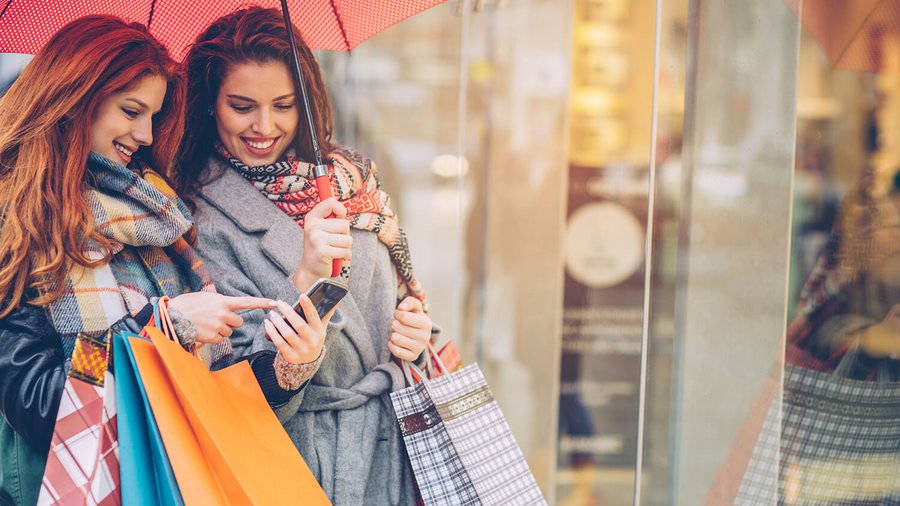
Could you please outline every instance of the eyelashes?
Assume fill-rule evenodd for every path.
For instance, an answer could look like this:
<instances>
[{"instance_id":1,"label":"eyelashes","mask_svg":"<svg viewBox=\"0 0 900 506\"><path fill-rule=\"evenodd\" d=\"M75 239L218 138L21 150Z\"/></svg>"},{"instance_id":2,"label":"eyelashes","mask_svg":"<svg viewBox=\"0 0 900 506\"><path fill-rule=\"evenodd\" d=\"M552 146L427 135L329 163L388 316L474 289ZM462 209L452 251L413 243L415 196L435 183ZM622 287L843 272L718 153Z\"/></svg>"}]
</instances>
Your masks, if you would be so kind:
<instances>
[{"instance_id":1,"label":"eyelashes","mask_svg":"<svg viewBox=\"0 0 900 506\"><path fill-rule=\"evenodd\" d=\"M233 104L229 106L236 112L242 114L251 112L257 106L243 105ZM295 103L288 104L276 104L272 107L277 110L282 112L291 110L295 107Z\"/></svg>"}]
</instances>

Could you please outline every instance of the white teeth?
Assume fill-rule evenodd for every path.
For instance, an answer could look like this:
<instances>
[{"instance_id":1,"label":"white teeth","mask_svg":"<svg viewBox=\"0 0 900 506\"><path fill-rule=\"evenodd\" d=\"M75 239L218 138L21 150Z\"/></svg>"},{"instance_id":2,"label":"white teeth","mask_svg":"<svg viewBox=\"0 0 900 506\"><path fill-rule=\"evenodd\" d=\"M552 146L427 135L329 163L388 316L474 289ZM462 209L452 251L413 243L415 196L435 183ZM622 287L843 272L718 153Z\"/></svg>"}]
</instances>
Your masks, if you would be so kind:
<instances>
[{"instance_id":1,"label":"white teeth","mask_svg":"<svg viewBox=\"0 0 900 506\"><path fill-rule=\"evenodd\" d=\"M120 144L114 142L114 145L117 150L130 157L134 154L130 151Z\"/></svg>"},{"instance_id":2,"label":"white teeth","mask_svg":"<svg viewBox=\"0 0 900 506\"><path fill-rule=\"evenodd\" d=\"M250 146L255 149L265 149L271 146L276 141L273 139L266 142L256 142L245 139L245 142Z\"/></svg>"}]
</instances>

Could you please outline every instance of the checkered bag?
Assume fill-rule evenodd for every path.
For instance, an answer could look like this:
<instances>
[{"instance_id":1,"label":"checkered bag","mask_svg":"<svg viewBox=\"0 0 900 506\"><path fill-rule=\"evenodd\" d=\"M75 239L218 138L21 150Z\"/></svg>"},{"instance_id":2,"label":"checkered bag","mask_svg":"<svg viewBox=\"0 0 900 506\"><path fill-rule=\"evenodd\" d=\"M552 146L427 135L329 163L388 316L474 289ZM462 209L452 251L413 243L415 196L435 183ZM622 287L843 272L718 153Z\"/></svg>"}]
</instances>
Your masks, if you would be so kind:
<instances>
[{"instance_id":1,"label":"checkered bag","mask_svg":"<svg viewBox=\"0 0 900 506\"><path fill-rule=\"evenodd\" d=\"M113 373L108 370L110 337L109 333L99 339L80 334L76 342L56 421L37 505L61 504L93 506L120 505L118 444Z\"/></svg>"},{"instance_id":2,"label":"checkered bag","mask_svg":"<svg viewBox=\"0 0 900 506\"><path fill-rule=\"evenodd\" d=\"M777 402L771 404L744 474L735 504L762 504L776 499L785 504L900 504L900 382L887 379L886 360L880 363L873 380L850 379L846 375L859 355L855 346L845 353L832 373L823 363L791 343L787 350L780 418Z\"/></svg>"},{"instance_id":3,"label":"checkered bag","mask_svg":"<svg viewBox=\"0 0 900 506\"><path fill-rule=\"evenodd\" d=\"M527 505L546 503L497 403L494 399L478 366L473 364L455 372L448 372L441 362L437 360L442 376L426 380L390 394L422 500L427 505ZM408 383L413 384L412 371L418 369L404 361L403 365ZM417 371L420 377L428 377L424 372Z\"/></svg>"}]
</instances>

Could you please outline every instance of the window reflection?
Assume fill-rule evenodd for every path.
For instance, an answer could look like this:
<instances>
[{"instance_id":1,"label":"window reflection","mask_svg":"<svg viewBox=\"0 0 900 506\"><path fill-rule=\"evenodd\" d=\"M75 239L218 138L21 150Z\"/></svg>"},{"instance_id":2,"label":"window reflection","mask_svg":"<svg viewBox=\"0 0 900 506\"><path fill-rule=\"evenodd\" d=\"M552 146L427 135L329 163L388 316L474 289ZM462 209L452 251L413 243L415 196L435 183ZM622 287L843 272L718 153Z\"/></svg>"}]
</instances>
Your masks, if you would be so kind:
<instances>
[{"instance_id":1,"label":"window reflection","mask_svg":"<svg viewBox=\"0 0 900 506\"><path fill-rule=\"evenodd\" d=\"M900 164L895 114L900 95L900 80L890 75L899 67L900 39L887 33L878 40L882 75L830 70L816 41L805 34L801 50L814 58L800 71L797 153L790 301L784 372L779 494L785 504L829 503L894 504L900 497L900 485L897 481L900 439L900 300Z\"/></svg>"}]
</instances>

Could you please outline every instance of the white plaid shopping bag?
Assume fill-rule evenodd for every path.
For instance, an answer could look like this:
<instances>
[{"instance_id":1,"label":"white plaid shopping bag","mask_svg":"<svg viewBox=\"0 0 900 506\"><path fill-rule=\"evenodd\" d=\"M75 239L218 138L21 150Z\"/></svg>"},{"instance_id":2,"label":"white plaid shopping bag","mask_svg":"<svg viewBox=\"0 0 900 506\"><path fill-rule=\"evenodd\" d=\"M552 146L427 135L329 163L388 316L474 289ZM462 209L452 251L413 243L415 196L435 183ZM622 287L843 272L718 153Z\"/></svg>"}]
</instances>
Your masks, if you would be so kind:
<instances>
[{"instance_id":1,"label":"white plaid shopping bag","mask_svg":"<svg viewBox=\"0 0 900 506\"><path fill-rule=\"evenodd\" d=\"M108 370L109 354L108 334L106 340L80 335L75 346L57 417L38 502L40 506L54 504L97 506L120 505L120 491L118 444L113 374Z\"/></svg>"},{"instance_id":2,"label":"white plaid shopping bag","mask_svg":"<svg viewBox=\"0 0 900 506\"><path fill-rule=\"evenodd\" d=\"M842 357L834 371L827 371L831 366L793 343L787 343L782 379L777 376L767 383L752 407L754 423L748 424L739 432L740 438L732 448L717 478L718 486L707 498L706 504L729 504L753 506L760 504L870 504L875 505L900 504L900 382L890 379L887 374L866 380L847 377L847 372L859 355L858 347L852 346ZM874 372L896 366L883 359Z\"/></svg>"},{"instance_id":3,"label":"white plaid shopping bag","mask_svg":"<svg viewBox=\"0 0 900 506\"><path fill-rule=\"evenodd\" d=\"M391 394L391 398L422 499L426 505L529 505L546 503L497 403L477 365L473 364L451 374L444 370L442 376L424 381ZM412 382L410 365L403 363L408 381ZM419 370L419 377L427 376Z\"/></svg>"}]
</instances>

